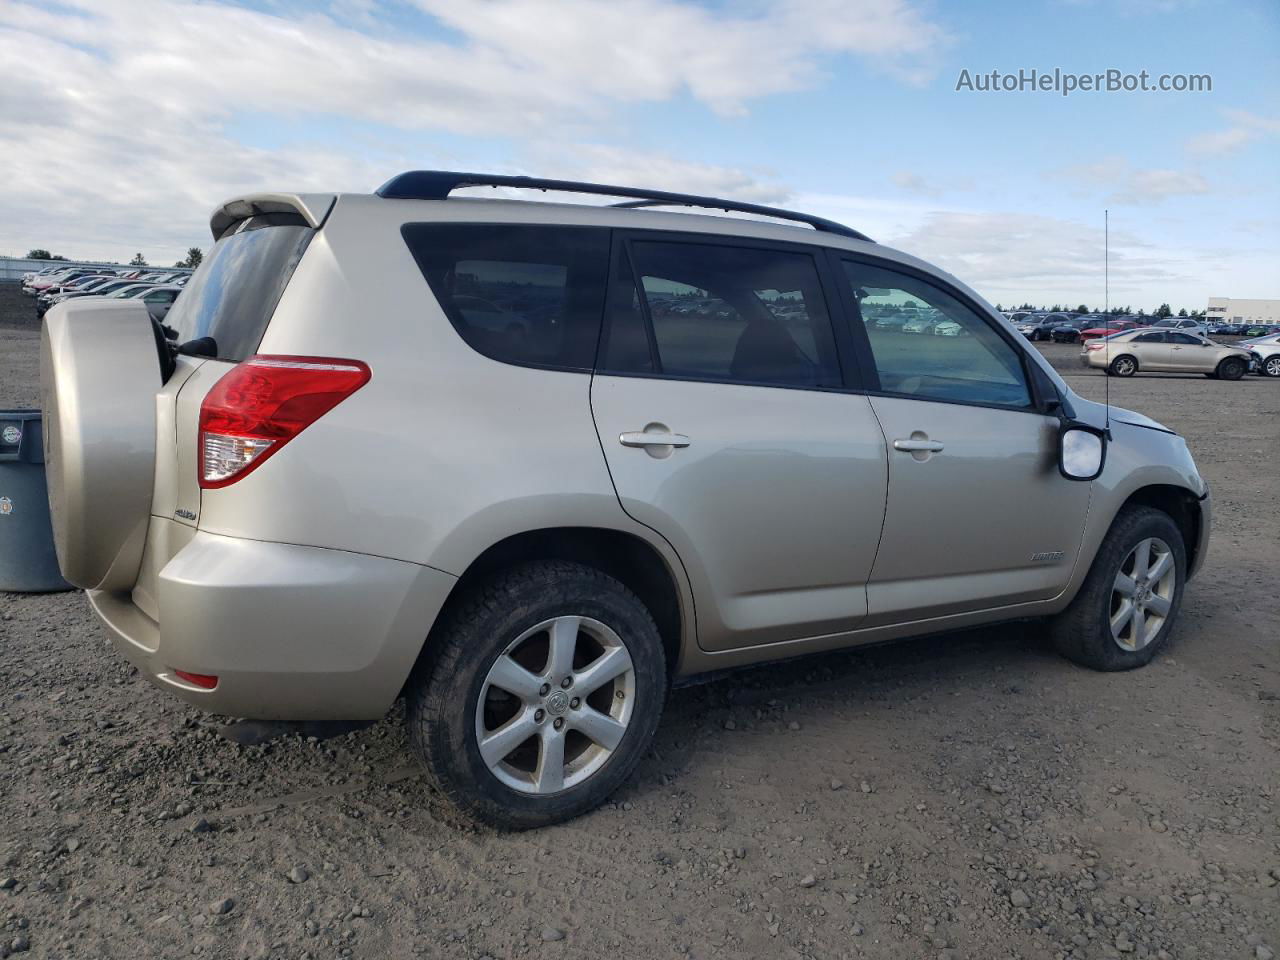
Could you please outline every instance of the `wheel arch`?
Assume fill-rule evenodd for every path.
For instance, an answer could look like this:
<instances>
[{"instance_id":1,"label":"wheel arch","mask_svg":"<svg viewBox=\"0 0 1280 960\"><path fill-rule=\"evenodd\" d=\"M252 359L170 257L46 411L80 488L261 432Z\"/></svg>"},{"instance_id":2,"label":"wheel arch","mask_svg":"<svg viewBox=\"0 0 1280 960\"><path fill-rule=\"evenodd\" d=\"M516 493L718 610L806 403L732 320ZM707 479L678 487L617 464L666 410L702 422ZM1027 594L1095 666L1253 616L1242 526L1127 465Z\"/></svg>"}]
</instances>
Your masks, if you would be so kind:
<instances>
[{"instance_id":1,"label":"wheel arch","mask_svg":"<svg viewBox=\"0 0 1280 960\"><path fill-rule=\"evenodd\" d=\"M1149 484L1136 490L1128 496L1117 511L1111 522L1130 506L1141 505L1160 510L1172 518L1182 533L1187 556L1187 571L1196 569L1200 549L1202 504L1200 498L1185 488L1169 484Z\"/></svg>"},{"instance_id":2,"label":"wheel arch","mask_svg":"<svg viewBox=\"0 0 1280 960\"><path fill-rule=\"evenodd\" d=\"M599 570L615 578L633 591L650 610L662 640L669 678L676 674L686 636L691 636L694 628L691 600L687 600L676 571L656 547L637 535L621 530L597 527L550 527L519 532L492 544L475 557L457 580L435 621L437 625L445 622L450 608L486 579L500 571L522 563L549 560L576 562ZM433 628L426 638L418 658L418 666L430 661L436 646L432 641Z\"/></svg>"}]
</instances>

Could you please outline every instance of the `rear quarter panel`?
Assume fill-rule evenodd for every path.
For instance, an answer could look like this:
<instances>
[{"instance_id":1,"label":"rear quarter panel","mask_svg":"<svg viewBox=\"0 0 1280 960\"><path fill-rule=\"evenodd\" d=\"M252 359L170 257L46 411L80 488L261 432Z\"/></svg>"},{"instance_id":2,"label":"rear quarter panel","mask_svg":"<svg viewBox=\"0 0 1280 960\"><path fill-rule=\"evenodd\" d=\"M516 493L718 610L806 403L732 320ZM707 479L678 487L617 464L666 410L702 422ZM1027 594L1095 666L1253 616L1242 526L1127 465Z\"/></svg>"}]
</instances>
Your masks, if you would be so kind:
<instances>
[{"instance_id":1,"label":"rear quarter panel","mask_svg":"<svg viewBox=\"0 0 1280 960\"><path fill-rule=\"evenodd\" d=\"M219 534L335 548L414 562L459 575L487 546L518 532L564 525L614 528L651 536L621 511L599 446L589 406L590 375L513 366L488 359L464 344L438 305L399 232L403 223L443 218L444 204L343 196L306 252L279 304L258 352L360 359L371 367L372 379L243 480L225 488L202 491L199 528Z\"/></svg>"}]
</instances>

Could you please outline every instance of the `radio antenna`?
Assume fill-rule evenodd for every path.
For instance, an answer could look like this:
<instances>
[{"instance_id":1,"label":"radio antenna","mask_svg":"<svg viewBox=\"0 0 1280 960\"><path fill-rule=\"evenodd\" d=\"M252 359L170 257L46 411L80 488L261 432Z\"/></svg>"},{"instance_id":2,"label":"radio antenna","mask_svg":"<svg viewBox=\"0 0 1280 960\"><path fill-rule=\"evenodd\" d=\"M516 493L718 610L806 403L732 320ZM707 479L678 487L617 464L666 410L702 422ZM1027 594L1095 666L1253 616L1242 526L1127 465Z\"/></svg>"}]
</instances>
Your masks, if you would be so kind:
<instances>
[{"instance_id":1,"label":"radio antenna","mask_svg":"<svg viewBox=\"0 0 1280 960\"><path fill-rule=\"evenodd\" d=\"M1109 308L1109 210L1104 207L1104 317L1110 317ZM1109 402L1109 386L1111 378L1110 363L1110 350L1111 334L1107 333L1105 337L1107 366L1104 373L1105 428L1109 436L1110 407ZM1109 328L1109 323L1104 322Z\"/></svg>"}]
</instances>

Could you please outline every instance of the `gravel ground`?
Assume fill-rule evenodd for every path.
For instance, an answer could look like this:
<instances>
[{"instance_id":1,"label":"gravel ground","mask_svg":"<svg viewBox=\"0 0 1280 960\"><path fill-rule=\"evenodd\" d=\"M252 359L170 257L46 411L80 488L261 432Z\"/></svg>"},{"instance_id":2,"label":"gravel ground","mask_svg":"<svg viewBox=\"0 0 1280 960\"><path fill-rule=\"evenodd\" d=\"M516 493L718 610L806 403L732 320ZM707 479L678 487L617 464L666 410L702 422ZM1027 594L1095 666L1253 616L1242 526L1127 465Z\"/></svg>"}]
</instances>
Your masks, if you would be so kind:
<instances>
[{"instance_id":1,"label":"gravel ground","mask_svg":"<svg viewBox=\"0 0 1280 960\"><path fill-rule=\"evenodd\" d=\"M1146 376L1112 384L1111 398L1183 431L1215 491L1216 522L1208 565L1189 589L1173 646L1144 671L1110 676L1075 668L1049 651L1034 623L979 630L762 668L673 693L655 748L611 804L573 823L526 835L462 832L433 820L398 718L324 742L297 736L244 747L219 736L221 719L200 714L156 691L115 655L80 594L0 595L0 953L52 957L618 957L1179 958L1266 960L1280 950L1280 714L1277 475L1280 441L1280 382ZM13 285L0 285L0 408L36 404L38 331ZM1100 398L1104 380L1075 366L1076 348L1046 347L1080 393Z\"/></svg>"}]
</instances>

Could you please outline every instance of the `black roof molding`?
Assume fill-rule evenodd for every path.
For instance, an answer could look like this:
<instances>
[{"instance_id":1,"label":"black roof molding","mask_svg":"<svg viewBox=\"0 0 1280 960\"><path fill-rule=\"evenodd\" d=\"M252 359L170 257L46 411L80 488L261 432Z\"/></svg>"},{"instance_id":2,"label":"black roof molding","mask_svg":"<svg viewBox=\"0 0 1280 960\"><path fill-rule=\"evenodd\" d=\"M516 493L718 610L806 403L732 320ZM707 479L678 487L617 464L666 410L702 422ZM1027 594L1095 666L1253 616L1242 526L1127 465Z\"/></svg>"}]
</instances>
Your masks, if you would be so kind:
<instances>
[{"instance_id":1,"label":"black roof molding","mask_svg":"<svg viewBox=\"0 0 1280 960\"><path fill-rule=\"evenodd\" d=\"M465 187L486 186L635 198L627 202L613 205L619 207L684 206L744 213L808 224L817 230L862 241L873 242L861 232L831 220L799 212L769 206L704 196L631 187L521 176L421 170L402 173L392 178L377 189L376 195L389 199L414 199L443 200L448 198L453 190Z\"/></svg>"}]
</instances>

